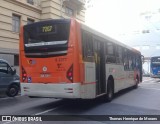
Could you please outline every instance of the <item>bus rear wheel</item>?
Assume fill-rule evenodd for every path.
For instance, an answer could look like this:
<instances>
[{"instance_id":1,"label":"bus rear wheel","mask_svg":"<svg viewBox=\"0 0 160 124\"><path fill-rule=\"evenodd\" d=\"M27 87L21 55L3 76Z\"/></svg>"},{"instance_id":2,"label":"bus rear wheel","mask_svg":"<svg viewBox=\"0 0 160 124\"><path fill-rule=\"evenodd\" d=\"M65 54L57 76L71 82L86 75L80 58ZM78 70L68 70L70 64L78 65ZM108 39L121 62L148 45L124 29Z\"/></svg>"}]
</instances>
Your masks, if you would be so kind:
<instances>
[{"instance_id":1,"label":"bus rear wheel","mask_svg":"<svg viewBox=\"0 0 160 124\"><path fill-rule=\"evenodd\" d=\"M139 80L138 76L137 76L135 81L135 85L134 88L138 88Z\"/></svg>"},{"instance_id":2,"label":"bus rear wheel","mask_svg":"<svg viewBox=\"0 0 160 124\"><path fill-rule=\"evenodd\" d=\"M107 93L106 98L107 96L106 100L109 102L112 101L114 93L114 89L112 80L108 80L107 87Z\"/></svg>"},{"instance_id":3,"label":"bus rear wheel","mask_svg":"<svg viewBox=\"0 0 160 124\"><path fill-rule=\"evenodd\" d=\"M104 96L102 98L104 102L111 102L113 98L114 94L114 86L112 80L108 80L107 87L107 94Z\"/></svg>"}]
</instances>

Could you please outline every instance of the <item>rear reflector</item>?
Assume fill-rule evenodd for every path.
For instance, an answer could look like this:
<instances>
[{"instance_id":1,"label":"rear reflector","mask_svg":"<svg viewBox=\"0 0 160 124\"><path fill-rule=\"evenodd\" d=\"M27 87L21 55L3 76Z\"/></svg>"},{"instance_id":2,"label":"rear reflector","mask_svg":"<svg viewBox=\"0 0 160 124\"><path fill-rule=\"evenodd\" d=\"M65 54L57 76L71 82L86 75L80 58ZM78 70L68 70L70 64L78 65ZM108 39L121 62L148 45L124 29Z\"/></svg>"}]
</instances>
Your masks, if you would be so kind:
<instances>
[{"instance_id":1,"label":"rear reflector","mask_svg":"<svg viewBox=\"0 0 160 124\"><path fill-rule=\"evenodd\" d=\"M67 76L67 80L68 78L72 83L73 81L73 63L68 70L67 73L66 78Z\"/></svg>"},{"instance_id":2,"label":"rear reflector","mask_svg":"<svg viewBox=\"0 0 160 124\"><path fill-rule=\"evenodd\" d=\"M25 69L22 67L22 81L24 82L26 80L27 76Z\"/></svg>"}]
</instances>

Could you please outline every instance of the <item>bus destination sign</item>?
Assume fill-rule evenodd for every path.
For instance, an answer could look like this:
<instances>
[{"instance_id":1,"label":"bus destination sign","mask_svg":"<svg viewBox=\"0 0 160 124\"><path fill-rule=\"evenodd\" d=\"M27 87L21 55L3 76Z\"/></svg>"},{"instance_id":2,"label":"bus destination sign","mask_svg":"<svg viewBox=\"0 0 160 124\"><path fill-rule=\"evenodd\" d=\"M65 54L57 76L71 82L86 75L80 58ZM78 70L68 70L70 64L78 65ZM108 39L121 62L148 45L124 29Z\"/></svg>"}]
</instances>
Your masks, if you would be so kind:
<instances>
[{"instance_id":1,"label":"bus destination sign","mask_svg":"<svg viewBox=\"0 0 160 124\"><path fill-rule=\"evenodd\" d=\"M42 26L39 31L39 33L55 33L56 31L56 26L54 25L45 25L47 26Z\"/></svg>"}]
</instances>

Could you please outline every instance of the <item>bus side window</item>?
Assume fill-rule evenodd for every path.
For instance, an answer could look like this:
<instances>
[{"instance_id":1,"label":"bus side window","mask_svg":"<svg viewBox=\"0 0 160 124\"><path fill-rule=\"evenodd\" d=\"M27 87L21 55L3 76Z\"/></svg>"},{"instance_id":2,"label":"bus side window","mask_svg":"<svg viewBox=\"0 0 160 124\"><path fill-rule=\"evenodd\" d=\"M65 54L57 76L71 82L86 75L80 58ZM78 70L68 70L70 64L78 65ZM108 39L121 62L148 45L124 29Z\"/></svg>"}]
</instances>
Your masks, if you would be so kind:
<instances>
[{"instance_id":1,"label":"bus side window","mask_svg":"<svg viewBox=\"0 0 160 124\"><path fill-rule=\"evenodd\" d=\"M93 40L92 35L86 32L87 31L82 31L82 43L83 57L84 61L89 62L93 62L94 61L93 48Z\"/></svg>"},{"instance_id":2,"label":"bus side window","mask_svg":"<svg viewBox=\"0 0 160 124\"><path fill-rule=\"evenodd\" d=\"M131 71L134 69L133 65L134 63L134 59L132 54L130 53L128 53L129 63L129 70Z\"/></svg>"},{"instance_id":3,"label":"bus side window","mask_svg":"<svg viewBox=\"0 0 160 124\"><path fill-rule=\"evenodd\" d=\"M124 49L124 70L129 70L129 66L128 53L127 55L128 51L127 49Z\"/></svg>"},{"instance_id":4,"label":"bus side window","mask_svg":"<svg viewBox=\"0 0 160 124\"><path fill-rule=\"evenodd\" d=\"M136 62L135 55L133 55L132 58L132 69L134 70L136 66Z\"/></svg>"},{"instance_id":5,"label":"bus side window","mask_svg":"<svg viewBox=\"0 0 160 124\"><path fill-rule=\"evenodd\" d=\"M113 43L109 42L105 43L106 47L105 46L106 50L106 63L116 63L115 50L115 45Z\"/></svg>"},{"instance_id":6,"label":"bus side window","mask_svg":"<svg viewBox=\"0 0 160 124\"><path fill-rule=\"evenodd\" d=\"M118 64L122 64L123 62L123 58L122 47L121 46L117 46L116 51L116 60Z\"/></svg>"},{"instance_id":7,"label":"bus side window","mask_svg":"<svg viewBox=\"0 0 160 124\"><path fill-rule=\"evenodd\" d=\"M140 61L138 57L136 59L136 69L141 68L139 67L140 65Z\"/></svg>"}]
</instances>

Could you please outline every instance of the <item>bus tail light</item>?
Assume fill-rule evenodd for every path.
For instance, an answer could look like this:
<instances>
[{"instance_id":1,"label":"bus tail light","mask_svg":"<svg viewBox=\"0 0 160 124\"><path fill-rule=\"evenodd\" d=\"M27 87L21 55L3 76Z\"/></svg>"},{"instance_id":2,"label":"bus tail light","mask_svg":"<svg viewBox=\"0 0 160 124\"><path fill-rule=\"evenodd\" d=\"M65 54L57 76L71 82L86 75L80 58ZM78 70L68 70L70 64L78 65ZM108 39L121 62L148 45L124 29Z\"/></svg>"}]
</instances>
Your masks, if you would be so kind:
<instances>
[{"instance_id":1,"label":"bus tail light","mask_svg":"<svg viewBox=\"0 0 160 124\"><path fill-rule=\"evenodd\" d=\"M68 69L67 74L67 79L69 79L72 83L73 81L73 65L70 65L72 66Z\"/></svg>"},{"instance_id":2,"label":"bus tail light","mask_svg":"<svg viewBox=\"0 0 160 124\"><path fill-rule=\"evenodd\" d=\"M22 68L22 81L24 82L26 80L27 76L27 74L23 67Z\"/></svg>"}]
</instances>

